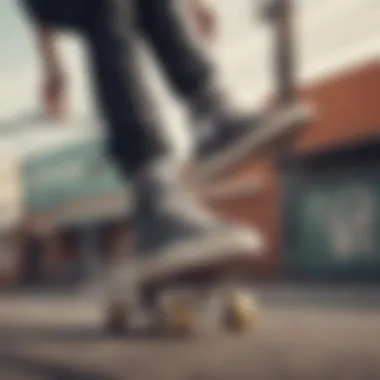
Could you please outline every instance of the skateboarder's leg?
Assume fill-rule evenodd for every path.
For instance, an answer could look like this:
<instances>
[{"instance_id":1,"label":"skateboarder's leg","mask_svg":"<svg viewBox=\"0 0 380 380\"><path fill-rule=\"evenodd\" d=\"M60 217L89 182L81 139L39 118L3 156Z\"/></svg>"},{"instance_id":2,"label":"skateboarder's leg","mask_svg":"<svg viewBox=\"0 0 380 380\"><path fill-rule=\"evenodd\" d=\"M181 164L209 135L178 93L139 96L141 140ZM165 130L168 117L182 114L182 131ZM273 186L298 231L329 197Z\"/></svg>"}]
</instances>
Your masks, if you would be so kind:
<instances>
[{"instance_id":1,"label":"skateboarder's leg","mask_svg":"<svg viewBox=\"0 0 380 380\"><path fill-rule=\"evenodd\" d=\"M139 25L149 45L155 54L168 81L173 91L181 98L196 112L206 112L212 109L219 109L224 107L223 92L219 87L214 77L214 66L198 40L190 31L188 21L180 11L178 2L171 0L163 0L159 2L146 0L140 0L138 4Z\"/></svg>"},{"instance_id":2,"label":"skateboarder's leg","mask_svg":"<svg viewBox=\"0 0 380 380\"><path fill-rule=\"evenodd\" d=\"M194 250L199 253L199 257L212 253L217 256L216 247L221 245L229 248L231 254L240 247L252 251L257 244L255 236L252 241L251 232L237 228L227 228L212 217L196 202L187 197L184 188L180 185L178 165L172 157L172 153L162 133L164 129L154 99L151 99L141 68L138 50L138 36L135 26L134 9L135 1L123 0L118 2L108 2L94 14L94 21L88 28L88 36L91 58L101 104L109 124L112 152L127 178L131 180L136 202L134 221L136 229L136 242L135 251L140 257L144 255L159 256L170 253L181 258L181 253L187 253L190 257L194 257ZM120 5L116 8L110 7L110 3ZM95 2L98 7L100 2Z\"/></svg>"},{"instance_id":3,"label":"skateboarder's leg","mask_svg":"<svg viewBox=\"0 0 380 380\"><path fill-rule=\"evenodd\" d=\"M263 142L268 142L292 128L299 119L298 114L292 109L288 109L266 115L254 112L244 113L234 110L229 103L228 96L217 81L214 72L214 68L204 51L194 37L190 35L187 25L178 11L177 2L172 0L163 0L159 2L148 0L139 0L139 22L142 30L159 60L173 90L188 104L194 127L194 135L197 161L199 161L198 169L206 175L217 173L221 168L227 169L237 163L242 156L261 146Z\"/></svg>"},{"instance_id":4,"label":"skateboarder's leg","mask_svg":"<svg viewBox=\"0 0 380 380\"><path fill-rule=\"evenodd\" d=\"M145 79L141 66L141 58L139 52L139 37L135 22L135 0L109 1L102 0L91 3L92 11L88 23L87 37L89 44L90 61L93 76L95 80L95 87L99 105L109 127L109 140L111 151L117 162L128 177L133 176L144 166L160 157L171 154L163 132L162 123L157 107Z\"/></svg>"}]
</instances>

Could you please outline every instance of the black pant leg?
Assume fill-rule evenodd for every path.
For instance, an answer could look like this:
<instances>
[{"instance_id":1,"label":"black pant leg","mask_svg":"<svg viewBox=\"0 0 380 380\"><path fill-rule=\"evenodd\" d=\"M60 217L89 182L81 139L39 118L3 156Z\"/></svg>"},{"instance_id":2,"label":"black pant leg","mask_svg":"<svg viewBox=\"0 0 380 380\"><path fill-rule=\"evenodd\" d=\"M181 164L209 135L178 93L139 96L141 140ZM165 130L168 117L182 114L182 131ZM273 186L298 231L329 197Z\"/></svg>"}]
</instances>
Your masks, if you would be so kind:
<instances>
[{"instance_id":1,"label":"black pant leg","mask_svg":"<svg viewBox=\"0 0 380 380\"><path fill-rule=\"evenodd\" d=\"M213 68L205 53L201 48L198 42L190 34L187 26L177 7L177 2L173 0L138 0L138 10L139 24L150 46L155 53L170 83L173 90L180 96L186 98L190 98L197 94L205 91L211 85L213 78Z\"/></svg>"},{"instance_id":2,"label":"black pant leg","mask_svg":"<svg viewBox=\"0 0 380 380\"><path fill-rule=\"evenodd\" d=\"M155 103L151 96L141 65L139 50L139 38L136 26L135 10L136 0L92 0L88 5L92 13L88 20L86 35L89 43L90 59L100 106L104 113L110 127L110 139L111 151L118 162L127 175L132 174L145 164L159 156L167 154L169 147L165 138Z\"/></svg>"}]
</instances>

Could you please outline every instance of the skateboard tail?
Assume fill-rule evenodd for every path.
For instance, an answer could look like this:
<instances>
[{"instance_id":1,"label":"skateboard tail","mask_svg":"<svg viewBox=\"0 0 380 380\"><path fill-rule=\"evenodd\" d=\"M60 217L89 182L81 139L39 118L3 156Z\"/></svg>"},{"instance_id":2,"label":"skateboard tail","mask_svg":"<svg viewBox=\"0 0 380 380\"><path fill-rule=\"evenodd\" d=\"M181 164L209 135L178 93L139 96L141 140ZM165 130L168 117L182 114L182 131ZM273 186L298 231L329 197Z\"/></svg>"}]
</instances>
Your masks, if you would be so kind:
<instances>
[{"instance_id":1,"label":"skateboard tail","mask_svg":"<svg viewBox=\"0 0 380 380\"><path fill-rule=\"evenodd\" d=\"M293 132L298 128L308 122L314 116L314 111L311 106L303 104L296 104L291 106L287 106L278 110L272 111L273 115L266 118L262 123L259 128L253 128L251 134L245 136L241 139L233 144L222 153L214 157L208 161L198 165L197 170L200 178L206 178L216 176L227 171L243 160L253 152L259 149L275 139Z\"/></svg>"}]
</instances>

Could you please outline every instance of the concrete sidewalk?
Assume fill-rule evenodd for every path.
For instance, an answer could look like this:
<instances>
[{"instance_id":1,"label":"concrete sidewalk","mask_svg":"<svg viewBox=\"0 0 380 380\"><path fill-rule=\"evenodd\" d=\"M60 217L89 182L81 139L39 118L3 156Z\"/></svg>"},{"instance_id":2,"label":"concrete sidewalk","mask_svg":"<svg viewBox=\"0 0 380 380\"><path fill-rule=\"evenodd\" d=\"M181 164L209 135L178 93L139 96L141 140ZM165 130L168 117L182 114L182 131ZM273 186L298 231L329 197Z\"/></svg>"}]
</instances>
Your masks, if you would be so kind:
<instances>
[{"instance_id":1,"label":"concrete sidewalk","mask_svg":"<svg viewBox=\"0 0 380 380\"><path fill-rule=\"evenodd\" d=\"M380 378L380 312L377 287L312 287L277 284L257 287L256 292L262 300L261 321L253 332L240 336L206 332L201 336L185 341L140 334L116 338L105 334L102 329L102 305L96 297L89 297L84 294L25 294L0 296L0 379L13 380L46 380L50 379L67 380L183 380L314 380L359 380Z\"/></svg>"}]
</instances>

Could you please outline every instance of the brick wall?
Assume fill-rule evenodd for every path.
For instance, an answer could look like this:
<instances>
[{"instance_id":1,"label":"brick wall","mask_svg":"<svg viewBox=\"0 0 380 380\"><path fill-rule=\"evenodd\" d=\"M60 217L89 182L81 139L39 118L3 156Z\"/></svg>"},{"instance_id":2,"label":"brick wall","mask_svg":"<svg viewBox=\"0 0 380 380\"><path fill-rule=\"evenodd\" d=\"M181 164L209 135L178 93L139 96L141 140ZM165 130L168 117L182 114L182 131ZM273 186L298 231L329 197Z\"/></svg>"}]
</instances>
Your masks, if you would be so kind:
<instances>
[{"instance_id":1,"label":"brick wall","mask_svg":"<svg viewBox=\"0 0 380 380\"><path fill-rule=\"evenodd\" d=\"M344 145L349 145L361 140L380 136L380 60L350 71L309 87L303 91L303 98L314 103L319 109L319 119L306 130L296 139L294 147L296 152L304 154L314 150L326 149Z\"/></svg>"}]
</instances>

